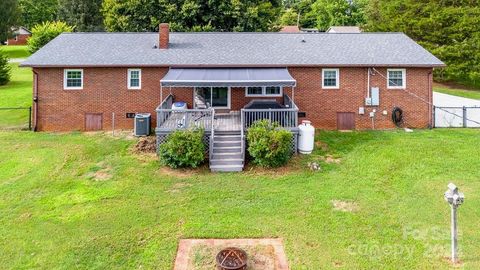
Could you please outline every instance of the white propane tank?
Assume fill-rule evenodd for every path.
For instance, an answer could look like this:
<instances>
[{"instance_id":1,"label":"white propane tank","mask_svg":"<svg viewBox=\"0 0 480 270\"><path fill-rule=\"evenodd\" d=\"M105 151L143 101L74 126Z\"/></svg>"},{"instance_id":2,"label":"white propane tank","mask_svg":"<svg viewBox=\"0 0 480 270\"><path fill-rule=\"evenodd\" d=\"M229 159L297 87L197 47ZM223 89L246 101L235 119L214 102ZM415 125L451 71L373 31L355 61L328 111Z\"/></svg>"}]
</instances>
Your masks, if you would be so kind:
<instances>
[{"instance_id":1,"label":"white propane tank","mask_svg":"<svg viewBox=\"0 0 480 270\"><path fill-rule=\"evenodd\" d=\"M305 120L303 120L301 125L299 125L299 132L298 149L301 154L309 154L313 151L314 145L314 140L315 130L313 126L311 125L311 121Z\"/></svg>"}]
</instances>

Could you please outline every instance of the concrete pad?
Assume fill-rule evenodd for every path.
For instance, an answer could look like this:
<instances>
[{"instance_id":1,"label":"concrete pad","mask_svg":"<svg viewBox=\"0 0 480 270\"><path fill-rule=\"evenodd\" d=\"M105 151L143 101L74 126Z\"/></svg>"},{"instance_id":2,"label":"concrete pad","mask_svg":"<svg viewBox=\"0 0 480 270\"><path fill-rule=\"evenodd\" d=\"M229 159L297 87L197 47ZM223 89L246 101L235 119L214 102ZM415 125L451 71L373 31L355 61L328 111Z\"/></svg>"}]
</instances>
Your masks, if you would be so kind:
<instances>
[{"instance_id":1,"label":"concrete pad","mask_svg":"<svg viewBox=\"0 0 480 270\"><path fill-rule=\"evenodd\" d=\"M480 107L480 100L471 99L452 95L445 94L437 92L433 92L433 103L435 106L448 107L461 107L465 106L468 107L472 107L476 106Z\"/></svg>"},{"instance_id":2,"label":"concrete pad","mask_svg":"<svg viewBox=\"0 0 480 270\"><path fill-rule=\"evenodd\" d=\"M211 247L226 247L231 246L236 247L249 246L253 247L258 245L271 246L274 248L275 258L275 270L289 270L287 259L283 245L283 239L277 238L264 238L262 239L181 239L179 245L175 262L174 270L191 270L193 269L188 269L189 259L193 247L197 245L203 245Z\"/></svg>"},{"instance_id":3,"label":"concrete pad","mask_svg":"<svg viewBox=\"0 0 480 270\"><path fill-rule=\"evenodd\" d=\"M471 99L435 92L433 92L433 102L434 106L439 107L450 107L448 108L436 108L435 113L435 127L463 127L463 113L464 115L463 107L468 107L465 112L467 121L466 122L467 127L480 127L480 100Z\"/></svg>"}]
</instances>

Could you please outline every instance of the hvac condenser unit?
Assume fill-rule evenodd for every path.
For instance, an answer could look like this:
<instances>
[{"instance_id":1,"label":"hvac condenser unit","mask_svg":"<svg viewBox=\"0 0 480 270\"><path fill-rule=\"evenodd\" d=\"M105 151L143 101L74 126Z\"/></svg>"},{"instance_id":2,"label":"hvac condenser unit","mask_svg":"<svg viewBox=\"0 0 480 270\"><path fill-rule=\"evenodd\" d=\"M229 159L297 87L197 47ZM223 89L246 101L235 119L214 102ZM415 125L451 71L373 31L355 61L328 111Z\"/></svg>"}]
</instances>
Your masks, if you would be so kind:
<instances>
[{"instance_id":1,"label":"hvac condenser unit","mask_svg":"<svg viewBox=\"0 0 480 270\"><path fill-rule=\"evenodd\" d=\"M150 124L151 114L149 113L138 113L135 115L134 130L134 135L137 136L148 136L150 133Z\"/></svg>"}]
</instances>

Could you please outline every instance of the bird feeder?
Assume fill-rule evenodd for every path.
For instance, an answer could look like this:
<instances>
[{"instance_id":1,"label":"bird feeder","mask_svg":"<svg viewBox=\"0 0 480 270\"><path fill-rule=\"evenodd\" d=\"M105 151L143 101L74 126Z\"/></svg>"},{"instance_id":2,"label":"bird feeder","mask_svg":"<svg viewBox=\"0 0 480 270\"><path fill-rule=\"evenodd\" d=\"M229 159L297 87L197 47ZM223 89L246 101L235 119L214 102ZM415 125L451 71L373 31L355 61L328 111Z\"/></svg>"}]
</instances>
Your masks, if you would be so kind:
<instances>
[{"instance_id":1,"label":"bird feeder","mask_svg":"<svg viewBox=\"0 0 480 270\"><path fill-rule=\"evenodd\" d=\"M444 197L451 207L451 259L454 264L458 261L457 232L457 209L464 201L464 194L458 191L458 187L451 182L448 186L448 190L445 192Z\"/></svg>"}]
</instances>

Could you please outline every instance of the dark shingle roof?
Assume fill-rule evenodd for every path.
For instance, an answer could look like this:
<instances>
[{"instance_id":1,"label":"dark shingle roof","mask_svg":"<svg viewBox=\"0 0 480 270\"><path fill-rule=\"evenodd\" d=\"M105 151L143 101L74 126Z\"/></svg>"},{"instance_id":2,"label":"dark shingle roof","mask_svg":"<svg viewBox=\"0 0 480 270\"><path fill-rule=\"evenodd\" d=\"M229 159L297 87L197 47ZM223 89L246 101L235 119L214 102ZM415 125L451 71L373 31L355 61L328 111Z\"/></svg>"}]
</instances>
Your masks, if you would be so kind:
<instances>
[{"instance_id":1,"label":"dark shingle roof","mask_svg":"<svg viewBox=\"0 0 480 270\"><path fill-rule=\"evenodd\" d=\"M308 65L337 66L443 66L442 62L402 33L361 33L357 34L299 33L170 33L170 47L166 50L154 49L153 45L158 45L158 33L66 33L57 37L25 61L23 66L146 66L285 66Z\"/></svg>"}]
</instances>

